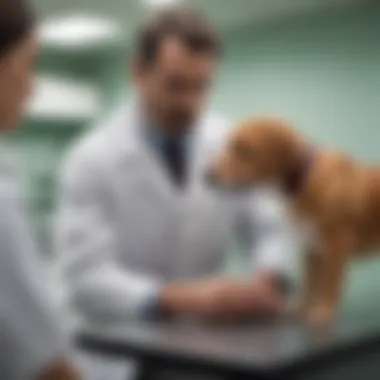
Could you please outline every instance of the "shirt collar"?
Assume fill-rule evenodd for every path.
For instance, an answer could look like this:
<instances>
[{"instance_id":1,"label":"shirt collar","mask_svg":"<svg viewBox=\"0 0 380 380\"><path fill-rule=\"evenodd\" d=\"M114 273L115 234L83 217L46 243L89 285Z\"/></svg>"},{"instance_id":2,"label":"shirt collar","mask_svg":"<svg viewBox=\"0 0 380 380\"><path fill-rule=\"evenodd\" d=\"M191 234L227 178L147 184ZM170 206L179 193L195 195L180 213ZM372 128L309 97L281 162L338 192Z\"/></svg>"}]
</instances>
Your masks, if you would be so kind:
<instances>
[{"instance_id":1,"label":"shirt collar","mask_svg":"<svg viewBox=\"0 0 380 380\"><path fill-rule=\"evenodd\" d=\"M142 136L143 140L149 144L150 146L159 147L159 148L168 141L172 139L175 139L186 148L190 144L193 139L193 135L192 131L181 134L177 136L172 136L164 132L159 130L148 118L144 113L141 108L141 106L137 105L138 115L139 113L138 122L138 127Z\"/></svg>"}]
</instances>

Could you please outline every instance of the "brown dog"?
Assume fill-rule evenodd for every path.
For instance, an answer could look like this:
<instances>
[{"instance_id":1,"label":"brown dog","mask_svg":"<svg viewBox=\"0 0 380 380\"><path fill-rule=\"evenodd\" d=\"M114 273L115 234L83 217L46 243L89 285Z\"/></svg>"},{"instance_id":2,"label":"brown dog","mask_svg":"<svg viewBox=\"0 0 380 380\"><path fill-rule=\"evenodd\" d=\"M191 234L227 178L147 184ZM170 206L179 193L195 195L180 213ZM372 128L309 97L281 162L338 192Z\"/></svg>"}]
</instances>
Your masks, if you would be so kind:
<instances>
[{"instance_id":1,"label":"brown dog","mask_svg":"<svg viewBox=\"0 0 380 380\"><path fill-rule=\"evenodd\" d=\"M369 256L365 252L380 247L380 169L361 165L345 155L329 150L312 148L292 127L281 119L262 117L249 120L240 124L231 134L225 148L221 153L212 169L212 175L219 184L231 189L269 182L281 186L289 198L292 214L298 223L312 225L314 239L309 239L304 270L304 282L297 303L297 310L307 317L310 323L319 325L331 322L339 305L340 295L347 264L351 258L361 258Z\"/></svg>"}]
</instances>

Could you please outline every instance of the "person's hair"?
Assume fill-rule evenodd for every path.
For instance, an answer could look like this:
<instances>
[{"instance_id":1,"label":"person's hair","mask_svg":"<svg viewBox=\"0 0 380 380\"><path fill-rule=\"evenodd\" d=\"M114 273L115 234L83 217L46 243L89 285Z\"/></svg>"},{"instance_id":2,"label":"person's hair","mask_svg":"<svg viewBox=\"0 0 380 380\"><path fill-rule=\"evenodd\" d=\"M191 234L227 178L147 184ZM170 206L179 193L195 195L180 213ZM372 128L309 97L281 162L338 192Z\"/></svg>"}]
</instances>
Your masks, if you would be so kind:
<instances>
[{"instance_id":1,"label":"person's hair","mask_svg":"<svg viewBox=\"0 0 380 380\"><path fill-rule=\"evenodd\" d=\"M162 44L166 39L172 37L176 38L188 48L195 53L206 53L218 57L221 52L221 43L217 32L207 18L200 12L194 10L178 8L171 8L155 13L152 17L142 24L137 33L135 44L135 58L141 63L145 65L152 64L155 60Z\"/></svg>"},{"instance_id":2,"label":"person's hair","mask_svg":"<svg viewBox=\"0 0 380 380\"><path fill-rule=\"evenodd\" d=\"M16 45L21 40L28 35L28 34L32 29L34 25L34 16L26 0L0 0L0 58L10 49Z\"/></svg>"}]
</instances>

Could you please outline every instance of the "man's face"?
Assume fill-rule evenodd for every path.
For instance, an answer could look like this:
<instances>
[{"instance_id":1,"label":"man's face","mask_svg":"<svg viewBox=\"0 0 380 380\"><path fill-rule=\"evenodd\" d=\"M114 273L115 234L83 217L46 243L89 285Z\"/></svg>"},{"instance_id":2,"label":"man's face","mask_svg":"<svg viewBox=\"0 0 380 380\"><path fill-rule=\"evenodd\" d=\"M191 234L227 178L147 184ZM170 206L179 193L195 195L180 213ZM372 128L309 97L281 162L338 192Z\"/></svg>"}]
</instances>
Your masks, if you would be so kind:
<instances>
[{"instance_id":1,"label":"man's face","mask_svg":"<svg viewBox=\"0 0 380 380\"><path fill-rule=\"evenodd\" d=\"M172 133L180 133L187 129L196 120L207 95L215 69L216 59L211 53L193 51L185 43L174 37L165 39L161 45L155 60L150 66L142 67L137 66L135 79L143 100L151 113L150 117L161 127Z\"/></svg>"},{"instance_id":2,"label":"man's face","mask_svg":"<svg viewBox=\"0 0 380 380\"><path fill-rule=\"evenodd\" d=\"M2 57L0 63L0 87L1 91L0 98L0 129L9 129L16 126L23 114L25 104L29 97L32 87L33 69L37 51L37 44L36 39L32 36L28 36L22 40Z\"/></svg>"}]
</instances>

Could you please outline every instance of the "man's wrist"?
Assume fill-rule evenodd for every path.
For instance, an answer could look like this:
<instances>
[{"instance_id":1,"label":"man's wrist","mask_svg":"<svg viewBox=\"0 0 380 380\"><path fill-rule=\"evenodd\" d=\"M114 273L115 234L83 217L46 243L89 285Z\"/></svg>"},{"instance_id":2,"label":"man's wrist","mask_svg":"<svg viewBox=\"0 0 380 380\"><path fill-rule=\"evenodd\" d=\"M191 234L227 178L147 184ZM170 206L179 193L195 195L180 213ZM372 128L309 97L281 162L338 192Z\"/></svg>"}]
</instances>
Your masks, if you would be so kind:
<instances>
[{"instance_id":1,"label":"man's wrist","mask_svg":"<svg viewBox=\"0 0 380 380\"><path fill-rule=\"evenodd\" d=\"M151 320L161 318L163 314L160 306L159 297L162 290L162 286L161 286L159 287L158 287L153 291L148 294L141 306L138 313L138 316L146 320Z\"/></svg>"},{"instance_id":2,"label":"man's wrist","mask_svg":"<svg viewBox=\"0 0 380 380\"><path fill-rule=\"evenodd\" d=\"M294 280L289 275L275 271L267 271L262 273L260 272L254 275L253 279L258 279L265 282L272 287L273 290L280 296L286 297L293 294L295 290L295 285Z\"/></svg>"},{"instance_id":3,"label":"man's wrist","mask_svg":"<svg viewBox=\"0 0 380 380\"><path fill-rule=\"evenodd\" d=\"M173 284L175 283L163 286L157 300L158 306L160 310L164 313L169 315L178 314L188 313L192 311L193 303L193 287L189 284Z\"/></svg>"}]
</instances>

